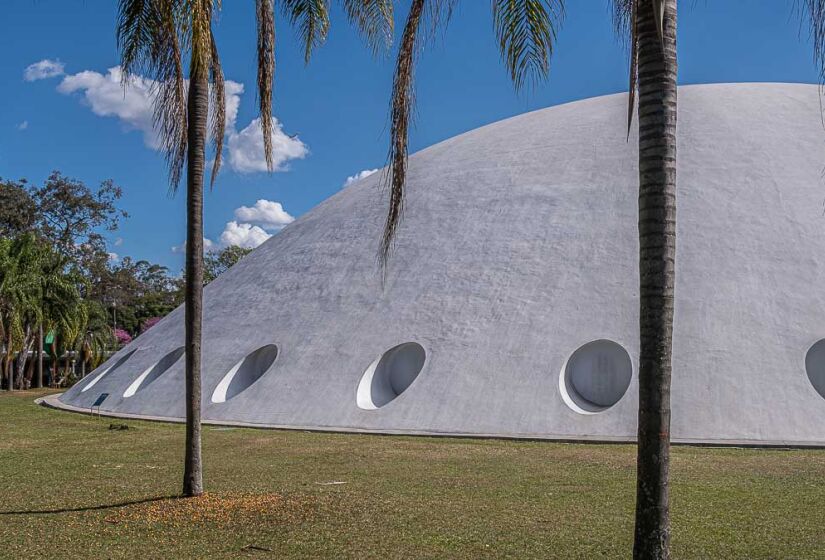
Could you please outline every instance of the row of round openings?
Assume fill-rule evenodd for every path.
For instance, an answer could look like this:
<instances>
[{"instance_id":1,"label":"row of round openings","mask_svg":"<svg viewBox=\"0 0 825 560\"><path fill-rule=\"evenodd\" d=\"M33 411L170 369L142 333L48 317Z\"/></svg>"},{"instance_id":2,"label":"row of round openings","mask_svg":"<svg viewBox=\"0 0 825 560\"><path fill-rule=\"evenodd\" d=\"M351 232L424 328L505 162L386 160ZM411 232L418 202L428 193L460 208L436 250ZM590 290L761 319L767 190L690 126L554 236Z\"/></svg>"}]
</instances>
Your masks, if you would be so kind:
<instances>
[{"instance_id":1,"label":"row of round openings","mask_svg":"<svg viewBox=\"0 0 825 560\"><path fill-rule=\"evenodd\" d=\"M85 392L90 389L96 384L105 376L113 372L123 365L138 349L134 349L124 355L111 366L107 368L97 375L93 377L89 383L81 389L81 393Z\"/></svg>"},{"instance_id":2,"label":"row of round openings","mask_svg":"<svg viewBox=\"0 0 825 560\"><path fill-rule=\"evenodd\" d=\"M559 388L563 400L573 410L581 414L595 414L606 410L619 402L629 387L632 375L632 362L626 350L619 344L609 340L602 339L590 342L577 349L567 360L563 366L559 378Z\"/></svg>"},{"instance_id":3,"label":"row of round openings","mask_svg":"<svg viewBox=\"0 0 825 560\"><path fill-rule=\"evenodd\" d=\"M573 410L582 414L594 414L606 410L619 402L629 387L632 375L632 363L626 349L612 341L603 339L590 342L577 349L563 365L559 378L559 389L564 402ZM409 342L395 346L377 358L362 375L357 391L357 405L363 410L375 410L394 400L410 386L422 370L427 354L420 344ZM249 354L225 374L212 395L212 403L223 403L244 391L262 377L271 367L278 355L278 346L271 344L262 347ZM825 338L812 345L805 356L805 367L810 382L819 395L825 398ZM149 385L174 365L184 353L184 347L179 347L145 370L124 392L124 398L130 397ZM94 377L80 392L87 392L104 377L121 367L138 349L125 354L112 365Z\"/></svg>"},{"instance_id":4,"label":"row of round openings","mask_svg":"<svg viewBox=\"0 0 825 560\"><path fill-rule=\"evenodd\" d=\"M420 344L413 342L408 342L396 346L388 350L371 363L362 376L357 389L356 400L358 407L364 410L375 410L382 407L395 399L410 387L422 370L426 359L426 352Z\"/></svg>"},{"instance_id":5,"label":"row of round openings","mask_svg":"<svg viewBox=\"0 0 825 560\"><path fill-rule=\"evenodd\" d=\"M211 399L212 403L222 403L243 392L264 375L271 367L277 358L278 350L277 345L271 344L262 347L252 352L236 364L225 374L213 392Z\"/></svg>"},{"instance_id":6,"label":"row of round openings","mask_svg":"<svg viewBox=\"0 0 825 560\"><path fill-rule=\"evenodd\" d=\"M131 397L148 386L174 365L184 355L184 347L181 346L170 352L163 357L157 362L145 370L126 390L123 395L125 399Z\"/></svg>"}]
</instances>

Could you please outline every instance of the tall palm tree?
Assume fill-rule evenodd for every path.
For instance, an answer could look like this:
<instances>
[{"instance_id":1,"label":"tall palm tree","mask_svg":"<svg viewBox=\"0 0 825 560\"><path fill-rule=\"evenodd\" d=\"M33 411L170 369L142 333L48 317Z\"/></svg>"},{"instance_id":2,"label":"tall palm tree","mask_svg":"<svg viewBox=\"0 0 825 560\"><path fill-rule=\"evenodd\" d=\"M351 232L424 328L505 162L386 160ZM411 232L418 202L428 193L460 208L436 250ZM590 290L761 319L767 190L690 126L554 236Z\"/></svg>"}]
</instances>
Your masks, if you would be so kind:
<instances>
[{"instance_id":1,"label":"tall palm tree","mask_svg":"<svg viewBox=\"0 0 825 560\"><path fill-rule=\"evenodd\" d=\"M676 246L677 0L612 0L617 30L630 45L630 71L628 133L638 98L639 132L639 217L640 327L637 483L634 559L668 559L670 531L668 481L670 441L670 394ZM420 26L425 20L434 26L448 17L457 0L413 0L407 17L396 62L392 94L389 164L385 177L389 187L389 207L379 254L382 266L386 264L402 214L407 166L408 133L414 93L413 76L422 37ZM557 30L564 16L564 0L492 0L493 20L503 60L517 90L527 81L546 78ZM815 58L820 74L825 81L825 0L799 0L809 18Z\"/></svg>"},{"instance_id":2,"label":"tall palm tree","mask_svg":"<svg viewBox=\"0 0 825 560\"><path fill-rule=\"evenodd\" d=\"M224 77L212 28L214 12L220 8L220 0L119 0L117 36L120 49L124 86L128 86L130 76L137 72L148 74L157 83L154 110L155 125L159 127L167 157L171 190L176 191L186 163L187 209L187 228L185 264L186 446L183 489L184 496L197 496L203 492L201 460L201 343L203 264L203 185L207 137L211 138L216 152L210 178L213 184L220 167L225 125ZM272 146L272 94L275 66L274 53L275 35L274 0L256 0L257 38L257 87L265 157L269 171L273 169ZM286 20L297 29L307 62L315 48L324 41L329 27L327 0L277 0ZM391 37L392 13L391 0L342 0L346 13L371 44L377 45ZM210 104L212 108L211 124L208 120Z\"/></svg>"},{"instance_id":3,"label":"tall palm tree","mask_svg":"<svg viewBox=\"0 0 825 560\"><path fill-rule=\"evenodd\" d=\"M22 367L33 342L33 327L38 324L42 317L42 277L44 258L44 247L33 234L24 234L12 240L4 240L0 247L0 259L3 265L0 269L0 330L3 335L3 343L5 347L4 368L9 390L23 387ZM17 353L17 370L20 375L15 379L14 354Z\"/></svg>"}]
</instances>

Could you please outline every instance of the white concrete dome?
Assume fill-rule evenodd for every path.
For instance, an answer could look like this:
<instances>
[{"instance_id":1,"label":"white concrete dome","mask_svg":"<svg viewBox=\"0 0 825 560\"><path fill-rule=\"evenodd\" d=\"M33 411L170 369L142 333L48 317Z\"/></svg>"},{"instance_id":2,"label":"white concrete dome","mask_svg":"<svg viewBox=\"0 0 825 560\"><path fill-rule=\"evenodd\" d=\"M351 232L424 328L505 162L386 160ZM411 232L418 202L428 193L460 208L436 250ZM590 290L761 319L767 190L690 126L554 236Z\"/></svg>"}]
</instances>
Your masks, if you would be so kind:
<instances>
[{"instance_id":1,"label":"white concrete dome","mask_svg":"<svg viewBox=\"0 0 825 560\"><path fill-rule=\"evenodd\" d=\"M526 114L477 129L421 151L411 158L406 213L383 288L375 257L386 206L377 173L339 192L283 230L206 288L203 349L203 413L205 421L299 428L411 433L487 435L585 440L633 440L636 429L638 344L637 165L635 133L626 141L626 94L572 103ZM741 84L691 86L680 89L678 183L678 253L672 395L674 440L688 442L825 445L825 342L825 272L824 184L825 140L816 85ZM101 409L112 413L169 418L184 417L183 359L176 352L183 343L183 309L178 309L61 397L63 406L88 408L101 393L110 393Z\"/></svg>"}]
</instances>

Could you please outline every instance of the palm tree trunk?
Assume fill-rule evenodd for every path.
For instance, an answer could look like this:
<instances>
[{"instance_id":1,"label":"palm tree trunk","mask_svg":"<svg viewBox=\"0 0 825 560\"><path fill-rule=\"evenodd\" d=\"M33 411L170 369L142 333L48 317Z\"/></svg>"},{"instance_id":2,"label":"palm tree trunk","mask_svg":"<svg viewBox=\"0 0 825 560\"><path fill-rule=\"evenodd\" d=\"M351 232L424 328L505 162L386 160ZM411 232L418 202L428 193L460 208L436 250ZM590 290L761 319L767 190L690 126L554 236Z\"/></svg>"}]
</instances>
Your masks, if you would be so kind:
<instances>
[{"instance_id":1,"label":"palm tree trunk","mask_svg":"<svg viewBox=\"0 0 825 560\"><path fill-rule=\"evenodd\" d=\"M188 96L187 165L187 232L185 272L186 280L185 308L186 404L186 442L183 496L197 496L203 493L201 450L201 338L202 316L203 250L203 186L208 106L208 80L207 69L196 63L197 58L193 55Z\"/></svg>"},{"instance_id":2,"label":"palm tree trunk","mask_svg":"<svg viewBox=\"0 0 825 560\"><path fill-rule=\"evenodd\" d=\"M42 322L39 326L38 339L38 358L37 365L36 388L43 388L43 327Z\"/></svg>"},{"instance_id":3,"label":"palm tree trunk","mask_svg":"<svg viewBox=\"0 0 825 560\"><path fill-rule=\"evenodd\" d=\"M9 391L14 391L15 387L13 362L14 356L13 350L12 339L9 335L9 343L7 344L6 363L7 372L8 388Z\"/></svg>"},{"instance_id":4,"label":"palm tree trunk","mask_svg":"<svg viewBox=\"0 0 825 560\"><path fill-rule=\"evenodd\" d=\"M640 330L637 488L634 552L634 559L666 559L670 557L669 545L670 535L669 504L670 400L672 333L674 302L676 245L676 129L677 115L676 0L663 0L663 32L660 37L654 0L638 1L636 15L639 55L639 148Z\"/></svg>"},{"instance_id":5,"label":"palm tree trunk","mask_svg":"<svg viewBox=\"0 0 825 560\"><path fill-rule=\"evenodd\" d=\"M25 378L26 365L28 358L28 354L33 343L33 334L31 331L31 326L27 325L25 330L21 348L16 360L17 378L17 383L20 389L26 389L26 376Z\"/></svg>"}]
</instances>

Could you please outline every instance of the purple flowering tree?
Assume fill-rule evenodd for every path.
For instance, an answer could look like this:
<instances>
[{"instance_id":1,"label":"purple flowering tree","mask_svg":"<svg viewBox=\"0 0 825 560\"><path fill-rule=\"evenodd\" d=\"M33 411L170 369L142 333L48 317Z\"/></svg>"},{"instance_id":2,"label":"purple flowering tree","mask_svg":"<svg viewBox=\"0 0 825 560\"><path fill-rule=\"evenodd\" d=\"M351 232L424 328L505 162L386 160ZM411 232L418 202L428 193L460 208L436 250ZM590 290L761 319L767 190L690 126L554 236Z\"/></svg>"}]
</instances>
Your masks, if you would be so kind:
<instances>
[{"instance_id":1,"label":"purple flowering tree","mask_svg":"<svg viewBox=\"0 0 825 560\"><path fill-rule=\"evenodd\" d=\"M119 345L123 346L130 343L132 339L131 335L126 331L122 329L118 328L114 330L114 335Z\"/></svg>"}]
</instances>

